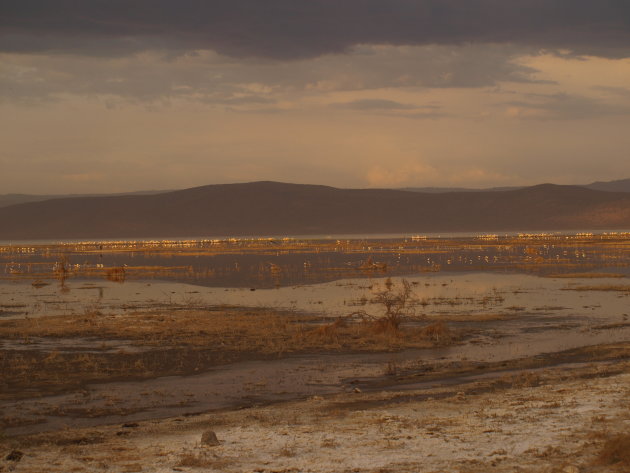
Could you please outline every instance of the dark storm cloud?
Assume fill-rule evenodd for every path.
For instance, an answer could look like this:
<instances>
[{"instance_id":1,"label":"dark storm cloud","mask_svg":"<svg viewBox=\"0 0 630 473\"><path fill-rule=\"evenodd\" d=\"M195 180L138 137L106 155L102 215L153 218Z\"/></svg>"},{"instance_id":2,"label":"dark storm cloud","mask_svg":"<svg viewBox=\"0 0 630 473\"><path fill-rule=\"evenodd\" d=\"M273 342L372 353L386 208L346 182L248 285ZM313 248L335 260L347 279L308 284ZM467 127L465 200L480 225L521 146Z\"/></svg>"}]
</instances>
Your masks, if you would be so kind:
<instances>
[{"instance_id":1,"label":"dark storm cloud","mask_svg":"<svg viewBox=\"0 0 630 473\"><path fill-rule=\"evenodd\" d=\"M344 51L357 44L383 44L406 45L476 43L510 43L553 50L567 49L576 54L590 54L611 57L630 57L630 3L626 0L277 0L91 0L6 0L0 7L1 47L4 51L21 52L51 51L106 55L119 55L147 49L166 49L175 51L195 49L212 49L224 54L241 57L252 56L281 59L307 58Z\"/></svg>"},{"instance_id":2,"label":"dark storm cloud","mask_svg":"<svg viewBox=\"0 0 630 473\"><path fill-rule=\"evenodd\" d=\"M305 61L282 62L254 59L227 58L211 51L194 52L173 58L162 51L114 58L79 55L44 54L3 54L0 78L0 101L31 102L53 100L65 94L87 96L105 96L134 101L150 102L182 98L232 107L253 106L294 99L301 94L317 94L335 91L357 91L384 88L479 88L508 82L537 84L550 82L537 79L538 70L515 62L514 57L529 51L509 45L430 46L426 47L407 46L390 47L361 45L354 47L349 55L327 55ZM371 101L339 106L358 110L392 108L395 104Z\"/></svg>"}]
</instances>

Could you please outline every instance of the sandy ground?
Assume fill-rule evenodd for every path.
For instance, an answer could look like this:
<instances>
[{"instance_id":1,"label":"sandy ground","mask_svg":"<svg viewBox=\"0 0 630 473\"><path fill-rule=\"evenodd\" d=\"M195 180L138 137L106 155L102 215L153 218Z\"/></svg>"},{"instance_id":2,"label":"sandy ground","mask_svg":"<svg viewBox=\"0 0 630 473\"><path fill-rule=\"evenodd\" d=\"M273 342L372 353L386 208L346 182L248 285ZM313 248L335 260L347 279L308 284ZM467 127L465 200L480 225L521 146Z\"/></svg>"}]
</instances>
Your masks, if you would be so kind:
<instances>
[{"instance_id":1,"label":"sandy ground","mask_svg":"<svg viewBox=\"0 0 630 473\"><path fill-rule=\"evenodd\" d=\"M51 433L4 439L0 445L0 471L31 472L161 472L184 471L263 472L537 472L562 473L630 471L630 463L616 462L620 458L600 453L615 435L630 433L630 361L608 361L513 373L496 378L451 386L418 391L412 389L345 393L259 407L88 429L68 429ZM202 444L202 435L208 431L215 432L221 444L213 446Z\"/></svg>"}]
</instances>

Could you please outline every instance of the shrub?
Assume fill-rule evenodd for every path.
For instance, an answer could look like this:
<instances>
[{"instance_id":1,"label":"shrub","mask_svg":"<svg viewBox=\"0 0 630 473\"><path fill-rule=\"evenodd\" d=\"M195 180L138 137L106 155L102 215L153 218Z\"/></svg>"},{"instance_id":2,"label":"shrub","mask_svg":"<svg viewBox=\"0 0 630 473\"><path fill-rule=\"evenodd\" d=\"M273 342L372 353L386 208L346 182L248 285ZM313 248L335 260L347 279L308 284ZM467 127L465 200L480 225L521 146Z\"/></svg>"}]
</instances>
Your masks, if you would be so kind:
<instances>
[{"instance_id":1,"label":"shrub","mask_svg":"<svg viewBox=\"0 0 630 473\"><path fill-rule=\"evenodd\" d=\"M124 282L126 276L124 267L114 267L116 268L111 268L107 270L105 275L106 279L107 279L114 282Z\"/></svg>"},{"instance_id":2,"label":"shrub","mask_svg":"<svg viewBox=\"0 0 630 473\"><path fill-rule=\"evenodd\" d=\"M374 326L377 331L398 331L403 320L407 313L409 304L413 298L413 294L410 283L404 279L402 281L402 288L396 292L394 289L394 284L389 277L385 283L386 289L378 293L372 298L371 302L375 304L379 304L383 306L384 310L383 316L374 322Z\"/></svg>"}]
</instances>

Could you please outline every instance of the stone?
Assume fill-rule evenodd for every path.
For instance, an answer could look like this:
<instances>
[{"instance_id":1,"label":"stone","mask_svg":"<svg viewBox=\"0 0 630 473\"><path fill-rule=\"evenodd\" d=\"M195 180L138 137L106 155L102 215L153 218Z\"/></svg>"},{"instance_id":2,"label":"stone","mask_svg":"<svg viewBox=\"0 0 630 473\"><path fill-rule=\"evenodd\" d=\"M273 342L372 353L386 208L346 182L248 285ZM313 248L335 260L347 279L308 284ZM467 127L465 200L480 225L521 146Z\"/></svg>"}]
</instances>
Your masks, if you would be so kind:
<instances>
[{"instance_id":1,"label":"stone","mask_svg":"<svg viewBox=\"0 0 630 473\"><path fill-rule=\"evenodd\" d=\"M220 442L217 437L215 432L210 430L204 432L203 433L201 437L201 444L207 446L216 446L220 445Z\"/></svg>"},{"instance_id":2,"label":"stone","mask_svg":"<svg viewBox=\"0 0 630 473\"><path fill-rule=\"evenodd\" d=\"M13 450L7 455L5 459L8 461L19 462L22 458L24 453L18 450Z\"/></svg>"}]
</instances>

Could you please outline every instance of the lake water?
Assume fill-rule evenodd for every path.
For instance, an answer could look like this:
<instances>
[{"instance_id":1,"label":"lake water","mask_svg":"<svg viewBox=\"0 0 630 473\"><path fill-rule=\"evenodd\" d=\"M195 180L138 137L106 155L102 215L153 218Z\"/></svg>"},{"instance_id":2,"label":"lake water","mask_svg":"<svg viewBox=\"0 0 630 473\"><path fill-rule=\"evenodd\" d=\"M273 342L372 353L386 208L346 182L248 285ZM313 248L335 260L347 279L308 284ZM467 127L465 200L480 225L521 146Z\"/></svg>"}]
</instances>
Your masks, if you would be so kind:
<instances>
[{"instance_id":1,"label":"lake water","mask_svg":"<svg viewBox=\"0 0 630 473\"><path fill-rule=\"evenodd\" d=\"M622 286L630 272L630 239L546 235L542 241L535 235L524 239L506 237L466 239L410 237L400 239L330 240L263 239L259 240L188 240L116 242L89 242L31 246L25 245L0 246L0 317L36 317L98 310L102 312L230 306L266 307L327 316L345 316L359 311L377 317L382 308L372 302L376 294L384 290L387 278L391 278L395 288L401 286L403 277L411 284L414 298L408 313L420 317L464 320L466 316L508 319L526 317L530 324L542 317L555 319L617 320L627 316L628 290L575 291L581 286ZM119 270L125 272L121 278L115 277ZM602 277L609 273L620 277Z\"/></svg>"}]
</instances>

